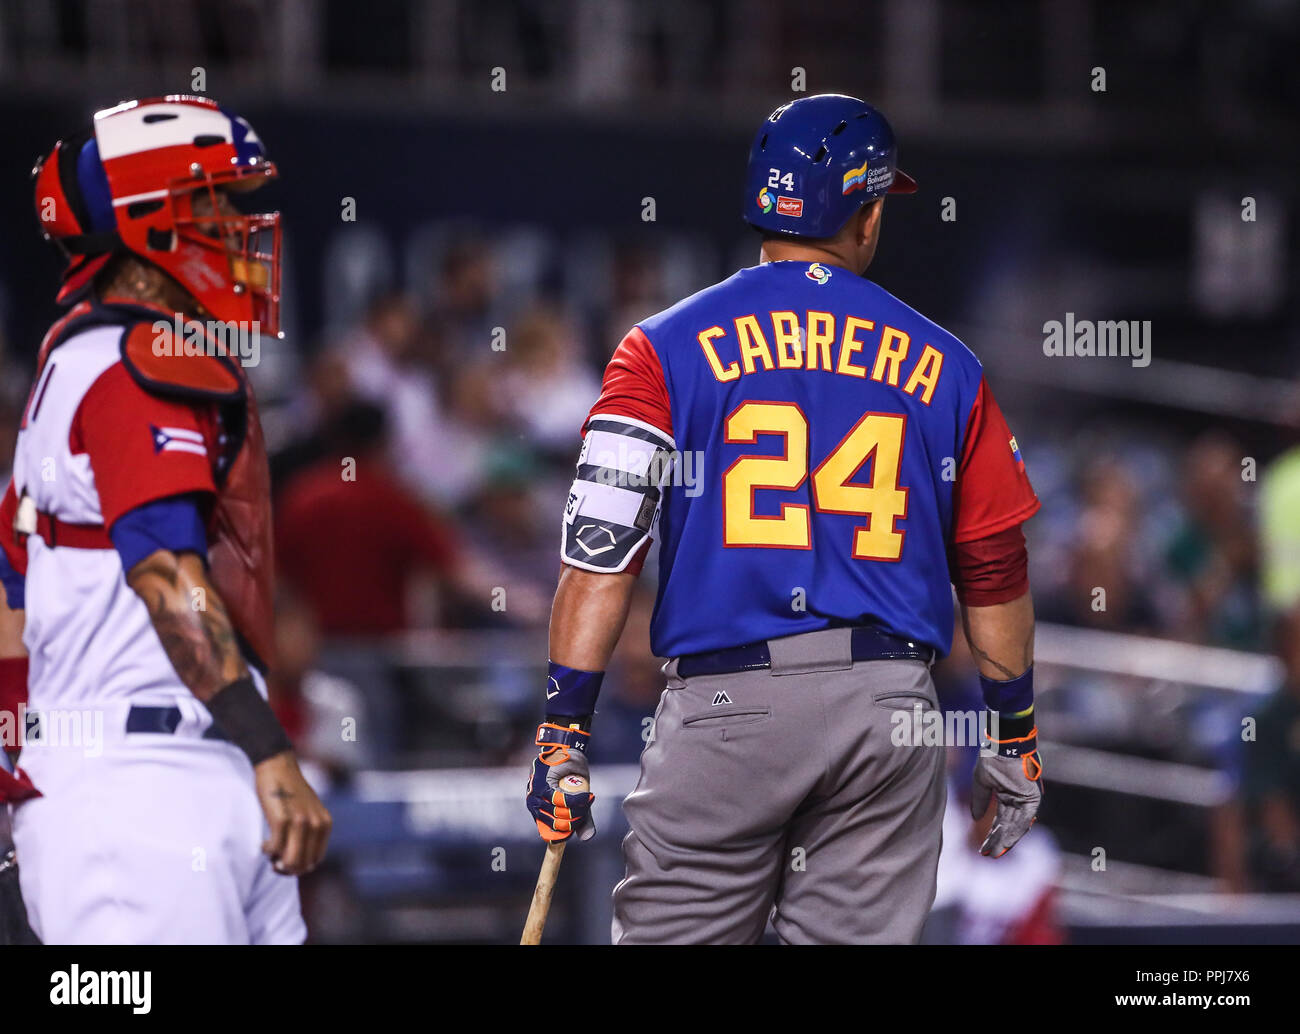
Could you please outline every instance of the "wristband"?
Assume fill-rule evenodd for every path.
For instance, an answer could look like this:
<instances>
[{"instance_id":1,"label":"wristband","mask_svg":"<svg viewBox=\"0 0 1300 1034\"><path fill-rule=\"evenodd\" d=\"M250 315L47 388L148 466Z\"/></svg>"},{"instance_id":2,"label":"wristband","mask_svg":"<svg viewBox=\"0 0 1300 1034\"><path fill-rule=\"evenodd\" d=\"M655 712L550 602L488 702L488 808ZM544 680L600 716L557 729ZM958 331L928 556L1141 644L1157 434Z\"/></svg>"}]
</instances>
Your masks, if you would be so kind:
<instances>
[{"instance_id":1,"label":"wristband","mask_svg":"<svg viewBox=\"0 0 1300 1034\"><path fill-rule=\"evenodd\" d=\"M1036 747L1036 719L1032 707L1028 713L1016 715L1008 713L990 711L986 712L985 728L987 737L991 743L998 745L998 755L1016 757L1033 751Z\"/></svg>"},{"instance_id":2,"label":"wristband","mask_svg":"<svg viewBox=\"0 0 1300 1034\"><path fill-rule=\"evenodd\" d=\"M576 728L585 733L590 733L593 715L572 716L552 714L548 712L543 720L545 724L559 726L565 728Z\"/></svg>"},{"instance_id":3,"label":"wristband","mask_svg":"<svg viewBox=\"0 0 1300 1034\"><path fill-rule=\"evenodd\" d=\"M991 711L1000 712L1004 720L1008 717L1022 715L1032 709L1034 703L1033 684L1033 663L1018 678L1002 681L991 680L980 674L981 690L986 707Z\"/></svg>"},{"instance_id":4,"label":"wristband","mask_svg":"<svg viewBox=\"0 0 1300 1034\"><path fill-rule=\"evenodd\" d=\"M548 765L560 764L568 761L575 750L585 756L591 733L579 729L554 724L548 721L538 727L535 739L535 745L541 748L540 756L542 761Z\"/></svg>"},{"instance_id":5,"label":"wristband","mask_svg":"<svg viewBox=\"0 0 1300 1034\"><path fill-rule=\"evenodd\" d=\"M603 678L605 673L580 670L548 661L548 675L546 687L546 712L548 716L589 716L593 714Z\"/></svg>"},{"instance_id":6,"label":"wristband","mask_svg":"<svg viewBox=\"0 0 1300 1034\"><path fill-rule=\"evenodd\" d=\"M217 692L206 704L216 723L229 740L245 752L254 766L273 756L292 749L292 744L268 703L259 693L251 677L246 676L230 683Z\"/></svg>"}]
</instances>

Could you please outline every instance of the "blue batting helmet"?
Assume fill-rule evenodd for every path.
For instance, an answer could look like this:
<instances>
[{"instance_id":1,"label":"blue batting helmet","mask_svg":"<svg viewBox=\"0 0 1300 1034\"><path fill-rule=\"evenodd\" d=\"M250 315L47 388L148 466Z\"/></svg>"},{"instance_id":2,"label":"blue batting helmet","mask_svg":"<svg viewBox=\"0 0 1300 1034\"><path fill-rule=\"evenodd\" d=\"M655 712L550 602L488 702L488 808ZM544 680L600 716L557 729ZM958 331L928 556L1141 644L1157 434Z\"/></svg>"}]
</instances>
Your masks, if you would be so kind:
<instances>
[{"instance_id":1,"label":"blue batting helmet","mask_svg":"<svg viewBox=\"0 0 1300 1034\"><path fill-rule=\"evenodd\" d=\"M824 238L834 236L862 205L888 193L913 193L917 182L896 167L897 147L893 131L883 114L859 99L835 93L801 98L778 107L760 127L749 155L744 220L761 229L794 237Z\"/></svg>"}]
</instances>

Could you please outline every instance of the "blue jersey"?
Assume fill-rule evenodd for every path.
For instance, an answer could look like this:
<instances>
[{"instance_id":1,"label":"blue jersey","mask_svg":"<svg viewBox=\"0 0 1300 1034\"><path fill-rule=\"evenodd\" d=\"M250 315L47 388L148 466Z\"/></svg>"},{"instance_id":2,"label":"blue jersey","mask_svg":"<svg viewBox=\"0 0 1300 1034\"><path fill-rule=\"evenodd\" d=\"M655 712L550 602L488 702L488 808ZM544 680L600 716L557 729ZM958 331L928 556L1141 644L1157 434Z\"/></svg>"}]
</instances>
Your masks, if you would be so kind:
<instances>
[{"instance_id":1,"label":"blue jersey","mask_svg":"<svg viewBox=\"0 0 1300 1034\"><path fill-rule=\"evenodd\" d=\"M868 624L928 644L944 655L950 648L954 617L949 569L950 549L1015 527L1039 508L1015 442L985 382L981 363L958 339L866 279L833 265L788 261L749 267L637 325L617 348L588 424L613 414L659 430L676 454L659 506L659 589L650 640L656 656L671 657L844 625Z\"/></svg>"}]
</instances>

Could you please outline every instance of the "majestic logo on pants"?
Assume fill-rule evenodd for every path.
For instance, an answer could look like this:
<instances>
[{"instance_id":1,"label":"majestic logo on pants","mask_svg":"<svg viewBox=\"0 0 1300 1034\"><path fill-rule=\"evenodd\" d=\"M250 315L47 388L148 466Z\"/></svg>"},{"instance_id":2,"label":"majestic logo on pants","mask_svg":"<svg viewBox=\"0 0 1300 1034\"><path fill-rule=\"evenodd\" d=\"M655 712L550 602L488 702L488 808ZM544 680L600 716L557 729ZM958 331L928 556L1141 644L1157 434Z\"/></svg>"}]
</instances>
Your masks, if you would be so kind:
<instances>
[{"instance_id":1,"label":"majestic logo on pants","mask_svg":"<svg viewBox=\"0 0 1300 1034\"><path fill-rule=\"evenodd\" d=\"M713 699L712 706L731 704L732 701L724 689L717 693Z\"/></svg>"}]
</instances>

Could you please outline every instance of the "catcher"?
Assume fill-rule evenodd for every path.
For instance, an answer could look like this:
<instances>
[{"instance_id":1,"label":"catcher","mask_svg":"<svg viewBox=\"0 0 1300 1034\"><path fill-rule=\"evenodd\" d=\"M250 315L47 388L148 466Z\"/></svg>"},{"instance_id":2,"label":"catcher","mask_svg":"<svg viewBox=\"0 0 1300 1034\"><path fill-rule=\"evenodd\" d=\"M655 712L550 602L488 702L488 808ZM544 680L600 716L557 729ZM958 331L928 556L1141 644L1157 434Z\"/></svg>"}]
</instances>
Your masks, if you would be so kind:
<instances>
[{"instance_id":1,"label":"catcher","mask_svg":"<svg viewBox=\"0 0 1300 1034\"><path fill-rule=\"evenodd\" d=\"M47 943L298 943L306 938L295 879L322 860L331 818L299 771L290 743L267 703L264 673L271 660L271 564L268 471L256 406L229 335L278 334L279 215L243 215L232 199L276 176L251 125L207 98L173 96L121 104L95 114L92 130L63 140L35 167L35 203L43 232L68 260L57 300L68 309L45 337L18 439L13 480L0 507L5 603L0 609L0 675L9 701L30 694L21 733L22 767L8 783L23 900L34 931Z\"/></svg>"}]
</instances>

